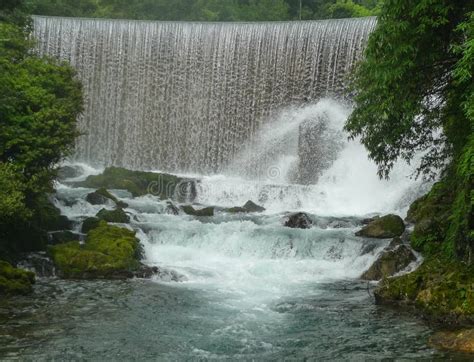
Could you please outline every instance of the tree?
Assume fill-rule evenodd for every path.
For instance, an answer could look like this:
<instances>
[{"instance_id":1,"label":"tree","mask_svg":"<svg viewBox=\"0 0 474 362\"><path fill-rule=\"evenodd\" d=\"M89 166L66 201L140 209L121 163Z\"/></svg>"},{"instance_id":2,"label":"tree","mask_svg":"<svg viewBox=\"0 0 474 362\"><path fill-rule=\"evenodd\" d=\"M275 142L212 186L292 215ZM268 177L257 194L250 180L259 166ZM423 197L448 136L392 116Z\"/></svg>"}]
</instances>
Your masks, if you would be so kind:
<instances>
[{"instance_id":1,"label":"tree","mask_svg":"<svg viewBox=\"0 0 474 362\"><path fill-rule=\"evenodd\" d=\"M413 214L418 214L424 223L423 230L415 228L411 244L425 252L435 252L441 249L449 255L457 257L469 263L474 262L474 216L473 212L474 194L474 78L474 2L466 0L454 1L444 0L387 0L382 8L377 27L370 37L364 60L357 69L353 82L355 97L355 108L346 125L351 137L359 137L378 166L380 177L388 177L395 162L400 159L410 162L418 155L422 155L417 175L435 176L437 171L443 170L441 182L434 187L430 194L415 204Z\"/></svg>"}]
</instances>

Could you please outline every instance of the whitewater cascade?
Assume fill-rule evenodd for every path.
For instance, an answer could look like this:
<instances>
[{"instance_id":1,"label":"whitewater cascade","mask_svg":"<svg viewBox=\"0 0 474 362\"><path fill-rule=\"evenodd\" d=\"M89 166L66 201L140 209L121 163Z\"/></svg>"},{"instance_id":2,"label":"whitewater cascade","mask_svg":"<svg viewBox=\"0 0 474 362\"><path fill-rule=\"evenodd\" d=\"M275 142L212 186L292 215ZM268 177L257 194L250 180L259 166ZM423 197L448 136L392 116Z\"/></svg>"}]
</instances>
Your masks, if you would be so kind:
<instances>
[{"instance_id":1,"label":"whitewater cascade","mask_svg":"<svg viewBox=\"0 0 474 362\"><path fill-rule=\"evenodd\" d=\"M155 169L208 174L222 172L241 150L242 144L249 141L265 123L284 109L313 103L322 98L344 99L347 75L362 55L368 36L376 24L375 18L298 22L246 23L206 23L156 22L45 17L34 17L34 27L39 53L68 61L76 68L85 90L85 110L79 121L79 128L84 135L78 140L76 159L90 164L123 166L134 169Z\"/></svg>"}]
</instances>

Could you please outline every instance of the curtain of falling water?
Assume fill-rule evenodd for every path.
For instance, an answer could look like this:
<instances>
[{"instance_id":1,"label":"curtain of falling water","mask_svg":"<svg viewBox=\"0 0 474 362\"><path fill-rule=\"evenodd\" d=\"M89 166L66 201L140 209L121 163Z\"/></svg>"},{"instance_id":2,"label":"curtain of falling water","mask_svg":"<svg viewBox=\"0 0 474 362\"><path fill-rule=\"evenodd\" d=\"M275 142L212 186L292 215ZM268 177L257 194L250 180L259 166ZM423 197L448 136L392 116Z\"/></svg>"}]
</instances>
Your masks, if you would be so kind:
<instances>
[{"instance_id":1,"label":"curtain of falling water","mask_svg":"<svg viewBox=\"0 0 474 362\"><path fill-rule=\"evenodd\" d=\"M301 22L251 23L209 23L153 22L44 17L33 17L39 53L70 61L77 70L85 90L85 111L78 121L80 130L84 134L77 142L76 159L97 165L114 165L137 169L158 169L172 171L210 173L221 171L237 152L244 141L248 140L272 113L283 107L308 102L329 96L337 98L343 97L347 75L356 61L361 58L369 34L375 25L375 18Z\"/></svg>"}]
</instances>

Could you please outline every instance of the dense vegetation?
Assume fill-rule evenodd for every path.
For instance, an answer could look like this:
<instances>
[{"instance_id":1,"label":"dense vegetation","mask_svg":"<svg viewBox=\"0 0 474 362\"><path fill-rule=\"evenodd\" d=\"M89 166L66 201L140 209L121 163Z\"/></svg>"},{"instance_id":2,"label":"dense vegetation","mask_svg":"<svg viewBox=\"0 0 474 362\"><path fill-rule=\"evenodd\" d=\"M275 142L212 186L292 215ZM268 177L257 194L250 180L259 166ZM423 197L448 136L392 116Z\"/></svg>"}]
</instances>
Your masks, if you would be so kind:
<instances>
[{"instance_id":1,"label":"dense vegetation","mask_svg":"<svg viewBox=\"0 0 474 362\"><path fill-rule=\"evenodd\" d=\"M354 79L356 107L346 126L353 136L360 136L371 157L379 165L379 175L387 177L397 158L413 161L416 154L423 153L418 170L423 175L432 175L441 169L443 177L441 183L435 186L431 194L413 206L412 219L419 224L412 241L415 247L429 253L442 252L451 257L456 257L469 263L473 262L473 168L474 137L473 133L474 117L474 3L468 0L452 2L447 0L397 1L385 1L376 30L370 37L365 60L360 66Z\"/></svg>"},{"instance_id":2,"label":"dense vegetation","mask_svg":"<svg viewBox=\"0 0 474 362\"><path fill-rule=\"evenodd\" d=\"M126 0L81 0L77 1L65 0L31 0L32 4L31 10L34 14L43 15L120 18L155 20L212 21L280 21L284 20L338 18L356 17L376 15L379 10L380 0L231 0L137 0L130 1Z\"/></svg>"},{"instance_id":3,"label":"dense vegetation","mask_svg":"<svg viewBox=\"0 0 474 362\"><path fill-rule=\"evenodd\" d=\"M75 79L75 74L72 68L55 60L37 57L32 51L33 42L29 40L29 19L24 12L26 8L22 1L3 1L0 10L0 214L0 249L4 258L19 251L40 247L45 237L44 228L53 227L64 221L52 205L47 202L47 193L52 191L52 183L55 177L55 166L70 150L77 135L76 119L82 108L82 95L80 83Z\"/></svg>"}]
</instances>

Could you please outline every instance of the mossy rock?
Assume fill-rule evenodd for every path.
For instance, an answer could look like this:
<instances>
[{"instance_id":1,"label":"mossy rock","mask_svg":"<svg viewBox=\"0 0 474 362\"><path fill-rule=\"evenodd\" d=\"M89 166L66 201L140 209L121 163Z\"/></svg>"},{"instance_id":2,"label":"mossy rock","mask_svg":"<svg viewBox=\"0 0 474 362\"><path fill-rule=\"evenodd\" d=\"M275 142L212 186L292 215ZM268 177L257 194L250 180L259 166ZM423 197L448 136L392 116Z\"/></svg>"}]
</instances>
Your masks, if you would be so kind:
<instances>
[{"instance_id":1,"label":"mossy rock","mask_svg":"<svg viewBox=\"0 0 474 362\"><path fill-rule=\"evenodd\" d=\"M101 220L108 222L115 223L129 223L130 219L128 215L120 208L119 208L112 210L102 209L97 213L96 217Z\"/></svg>"},{"instance_id":2,"label":"mossy rock","mask_svg":"<svg viewBox=\"0 0 474 362\"><path fill-rule=\"evenodd\" d=\"M85 219L82 224L81 231L83 234L87 234L90 231L98 226L99 226L101 220L99 218L95 217L90 217L86 219Z\"/></svg>"},{"instance_id":3,"label":"mossy rock","mask_svg":"<svg viewBox=\"0 0 474 362\"><path fill-rule=\"evenodd\" d=\"M0 295L24 295L32 292L35 281L35 277L34 273L27 271L15 268L11 265L4 261L0 261Z\"/></svg>"},{"instance_id":4,"label":"mossy rock","mask_svg":"<svg viewBox=\"0 0 474 362\"><path fill-rule=\"evenodd\" d=\"M424 261L422 265L414 272L398 277L384 279L374 292L377 304L397 304L414 306L426 316L434 321L446 324L474 324L474 266L468 266L460 262L452 261L443 257L432 256Z\"/></svg>"},{"instance_id":5,"label":"mossy rock","mask_svg":"<svg viewBox=\"0 0 474 362\"><path fill-rule=\"evenodd\" d=\"M463 329L456 331L441 331L434 334L430 339L429 344L434 347L438 349L446 350L464 353L474 354L474 329Z\"/></svg>"},{"instance_id":6,"label":"mossy rock","mask_svg":"<svg viewBox=\"0 0 474 362\"><path fill-rule=\"evenodd\" d=\"M406 268L410 263L416 260L416 257L407 245L401 245L391 250L385 250L369 269L362 274L361 279L366 280L380 280L386 277L392 276Z\"/></svg>"},{"instance_id":7,"label":"mossy rock","mask_svg":"<svg viewBox=\"0 0 474 362\"><path fill-rule=\"evenodd\" d=\"M385 216L375 219L356 233L356 236L366 237L373 238L393 238L401 236L405 230L405 225L402 219L397 215L390 214Z\"/></svg>"},{"instance_id":8,"label":"mossy rock","mask_svg":"<svg viewBox=\"0 0 474 362\"><path fill-rule=\"evenodd\" d=\"M132 171L122 168L114 167L110 167L105 169L103 173L99 175L91 175L84 181L75 184L81 187L115 189L123 189L128 191L135 197L151 194L158 196L162 199L167 199L172 197L176 187L183 179L176 176L167 174L138 171Z\"/></svg>"},{"instance_id":9,"label":"mossy rock","mask_svg":"<svg viewBox=\"0 0 474 362\"><path fill-rule=\"evenodd\" d=\"M201 209L196 209L192 206L190 205L186 205L181 207L182 210L188 215L202 217L210 217L214 216L214 207L208 207Z\"/></svg>"},{"instance_id":10,"label":"mossy rock","mask_svg":"<svg viewBox=\"0 0 474 362\"><path fill-rule=\"evenodd\" d=\"M127 206L129 205L124 202L119 200L106 189L104 188L99 188L99 189L91 193L86 196L86 201L93 205L100 205L105 204L109 201L110 201L114 202L117 207L124 208L129 207Z\"/></svg>"},{"instance_id":11,"label":"mossy rock","mask_svg":"<svg viewBox=\"0 0 474 362\"><path fill-rule=\"evenodd\" d=\"M115 226L109 225L105 222L101 221L99 226L89 232L86 241L82 246L79 242L72 242L51 247L50 252L53 260L60 273L63 278L82 279L99 279L103 278L108 279L121 279L133 276L133 272L140 269L141 246L133 231Z\"/></svg>"}]
</instances>

